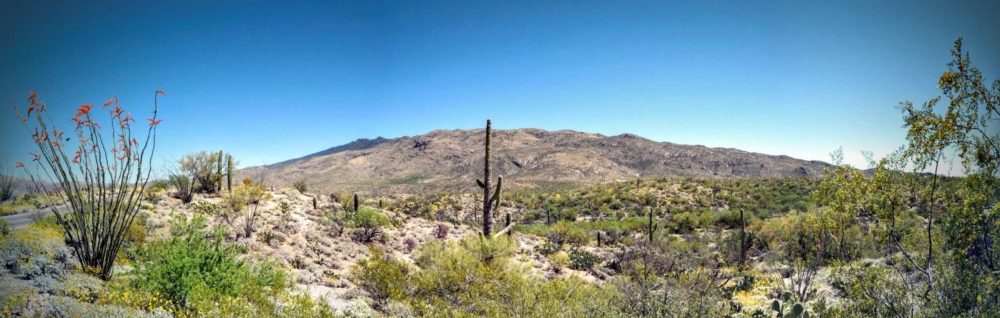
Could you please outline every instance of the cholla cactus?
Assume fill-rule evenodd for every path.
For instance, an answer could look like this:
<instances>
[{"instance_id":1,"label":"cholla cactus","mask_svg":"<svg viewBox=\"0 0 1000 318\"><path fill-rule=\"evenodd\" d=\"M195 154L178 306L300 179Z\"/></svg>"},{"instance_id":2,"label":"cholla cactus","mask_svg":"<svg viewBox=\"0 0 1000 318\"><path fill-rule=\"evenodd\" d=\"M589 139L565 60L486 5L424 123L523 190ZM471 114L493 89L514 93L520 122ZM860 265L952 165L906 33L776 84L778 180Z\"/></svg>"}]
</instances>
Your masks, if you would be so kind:
<instances>
[{"instance_id":1,"label":"cholla cactus","mask_svg":"<svg viewBox=\"0 0 1000 318\"><path fill-rule=\"evenodd\" d=\"M166 93L157 89L154 93L154 106L144 138L133 134L134 117L120 107L118 99L113 97L105 102L102 107L110 112L110 120L104 130L92 116L93 105L89 104L80 106L73 117L77 143L71 147L68 143L71 139L55 127L50 127L54 122L48 114L45 103L39 100L36 93L29 94L27 112L23 115L15 108L18 117L31 135L40 153L32 153L38 169L27 169L20 161L16 167L23 168L37 190L43 190L42 181L53 184L58 195L50 205L77 259L87 272L106 280L111 278L114 261L123 243L125 234L139 211L143 193L150 177L152 160L156 145L156 127L161 121L158 117L158 97ZM67 211L61 212L56 207L66 205Z\"/></svg>"}]
</instances>

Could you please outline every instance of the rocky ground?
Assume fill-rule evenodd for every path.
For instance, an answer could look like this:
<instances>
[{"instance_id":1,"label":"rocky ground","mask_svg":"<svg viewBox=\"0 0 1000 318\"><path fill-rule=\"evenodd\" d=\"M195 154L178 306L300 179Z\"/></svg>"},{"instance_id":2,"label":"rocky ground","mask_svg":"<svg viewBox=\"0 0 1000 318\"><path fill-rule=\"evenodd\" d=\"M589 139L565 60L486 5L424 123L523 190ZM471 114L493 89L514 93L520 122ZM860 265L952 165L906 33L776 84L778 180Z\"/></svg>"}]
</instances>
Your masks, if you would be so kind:
<instances>
[{"instance_id":1,"label":"rocky ground","mask_svg":"<svg viewBox=\"0 0 1000 318\"><path fill-rule=\"evenodd\" d=\"M453 240L478 233L478 229L459 223L439 222L387 210L381 210L400 226L384 228L383 240L365 244L354 240L349 227L342 230L325 220L332 215L345 212L339 203L331 202L327 196L316 196L317 208L313 208L314 195L300 193L293 189L279 189L271 192L271 199L261 204L257 229L251 237L241 237L234 232L229 236L232 243L247 246L247 258L265 258L280 262L291 272L298 287L316 297L323 299L338 311L369 312L367 296L349 280L350 271L355 263L370 256L369 248L380 247L391 251L395 257L411 262L419 247L438 238L434 233L440 224L449 228L446 240ZM222 196L197 196L190 204L183 204L178 200L162 195L147 216L147 224L151 238L168 236L170 220L179 217L191 217L199 213L197 206L204 204L222 205ZM560 275L575 275L590 281L600 281L593 273L553 267L544 256L535 252L535 247L543 243L544 239L529 235L514 235L519 247L514 258L530 266L539 277L554 277ZM595 254L611 257L612 250L593 247L585 247ZM223 217L209 217L210 224L227 224ZM232 224L240 227L241 220L235 219ZM287 204L287 211L282 211L282 204Z\"/></svg>"}]
</instances>

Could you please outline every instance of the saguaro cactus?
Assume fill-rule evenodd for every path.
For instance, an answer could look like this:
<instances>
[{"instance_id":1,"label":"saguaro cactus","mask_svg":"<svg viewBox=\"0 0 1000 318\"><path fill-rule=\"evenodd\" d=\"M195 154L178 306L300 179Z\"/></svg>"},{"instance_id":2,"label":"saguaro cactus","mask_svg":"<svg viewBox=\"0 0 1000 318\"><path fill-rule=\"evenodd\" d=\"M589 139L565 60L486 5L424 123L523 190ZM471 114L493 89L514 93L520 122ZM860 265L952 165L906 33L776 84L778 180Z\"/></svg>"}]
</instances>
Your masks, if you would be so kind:
<instances>
[{"instance_id":1,"label":"saguaro cactus","mask_svg":"<svg viewBox=\"0 0 1000 318\"><path fill-rule=\"evenodd\" d=\"M227 191L232 191L232 187L233 171L235 168L235 164L234 162L231 154L227 154L226 157L226 175L227 187Z\"/></svg>"},{"instance_id":2,"label":"saguaro cactus","mask_svg":"<svg viewBox=\"0 0 1000 318\"><path fill-rule=\"evenodd\" d=\"M498 208L501 195L503 180L502 176L498 176L495 190L492 189L491 182L491 169L490 165L491 157L491 121L487 120L486 125L484 167L484 174L483 179L477 179L476 183L483 191L483 235L489 237L492 231L492 217L491 213L493 209Z\"/></svg>"},{"instance_id":3,"label":"saguaro cactus","mask_svg":"<svg viewBox=\"0 0 1000 318\"><path fill-rule=\"evenodd\" d=\"M744 269L746 256L748 249L748 245L749 241L745 229L746 225L746 221L744 215L744 210L740 209L740 243L739 268L740 270Z\"/></svg>"},{"instance_id":4,"label":"saguaro cactus","mask_svg":"<svg viewBox=\"0 0 1000 318\"><path fill-rule=\"evenodd\" d=\"M353 195L353 211L351 212L358 212L359 208L359 204L360 200L359 199L359 195L355 192Z\"/></svg>"},{"instance_id":5,"label":"saguaro cactus","mask_svg":"<svg viewBox=\"0 0 1000 318\"><path fill-rule=\"evenodd\" d=\"M505 214L505 227L509 227L511 224L511 217L510 213L506 213L508 214ZM513 234L513 231L509 231L508 230L507 235L510 236Z\"/></svg>"},{"instance_id":6,"label":"saguaro cactus","mask_svg":"<svg viewBox=\"0 0 1000 318\"><path fill-rule=\"evenodd\" d=\"M658 229L658 224L654 223L653 214L652 210L648 210L648 220L647 229L648 241L650 244L652 243L654 238L654 234Z\"/></svg>"},{"instance_id":7,"label":"saguaro cactus","mask_svg":"<svg viewBox=\"0 0 1000 318\"><path fill-rule=\"evenodd\" d=\"M216 174L214 179L215 183L214 187L217 192L221 192L222 188L222 183L223 160L224 158L222 150L219 150L216 159Z\"/></svg>"}]
</instances>

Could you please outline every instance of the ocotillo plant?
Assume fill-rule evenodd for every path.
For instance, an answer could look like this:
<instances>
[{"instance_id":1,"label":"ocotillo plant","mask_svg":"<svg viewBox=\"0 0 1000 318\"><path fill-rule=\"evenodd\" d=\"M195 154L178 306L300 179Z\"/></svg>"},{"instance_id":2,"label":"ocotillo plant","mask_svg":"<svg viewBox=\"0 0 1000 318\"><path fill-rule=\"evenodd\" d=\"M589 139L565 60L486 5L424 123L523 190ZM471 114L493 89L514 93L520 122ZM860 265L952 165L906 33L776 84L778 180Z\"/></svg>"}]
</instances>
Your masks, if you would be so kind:
<instances>
[{"instance_id":1,"label":"ocotillo plant","mask_svg":"<svg viewBox=\"0 0 1000 318\"><path fill-rule=\"evenodd\" d=\"M484 174L483 179L477 179L476 183L483 191L483 235L488 238L492 232L492 218L491 211L499 206L500 199L503 181L503 176L498 177L495 192L491 188L491 170L490 166L491 156L491 121L487 119L485 133L485 139Z\"/></svg>"},{"instance_id":2,"label":"ocotillo plant","mask_svg":"<svg viewBox=\"0 0 1000 318\"><path fill-rule=\"evenodd\" d=\"M75 256L85 271L108 281L111 277L114 261L123 243L125 234L139 211L143 193L150 176L153 156L156 146L156 127L161 121L158 117L158 96L166 94L157 89L154 93L154 107L143 142L139 142L132 129L135 118L120 107L117 98L113 97L104 103L102 108L109 110L110 120L106 129L102 129L91 115L92 104L79 106L73 118L78 145L68 146L70 138L64 137L63 132L49 125L54 122L48 114L44 102L39 101L35 93L29 94L27 111L24 116L15 108L18 118L32 135L39 152L33 155L39 169L26 169L23 163L18 163L17 168L23 168L36 188L42 189L41 181L53 184L58 195L51 207ZM66 205L69 212L59 212L58 205ZM71 149L72 157L67 152L67 148ZM43 179L35 178L35 172ZM103 135L111 131L110 137Z\"/></svg>"}]
</instances>

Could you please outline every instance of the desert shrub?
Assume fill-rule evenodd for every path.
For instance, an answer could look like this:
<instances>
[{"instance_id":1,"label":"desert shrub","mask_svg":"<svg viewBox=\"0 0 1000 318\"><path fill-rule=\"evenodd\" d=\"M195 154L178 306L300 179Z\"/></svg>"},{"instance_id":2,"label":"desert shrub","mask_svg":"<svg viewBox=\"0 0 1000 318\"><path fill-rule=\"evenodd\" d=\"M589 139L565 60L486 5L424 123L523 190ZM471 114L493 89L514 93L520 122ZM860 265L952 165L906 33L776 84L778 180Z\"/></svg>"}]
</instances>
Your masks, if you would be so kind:
<instances>
[{"instance_id":1,"label":"desert shrub","mask_svg":"<svg viewBox=\"0 0 1000 318\"><path fill-rule=\"evenodd\" d=\"M550 241L546 241L538 245L534 248L535 252L536 252L542 255L550 255L557 252L561 250L561 246L553 243Z\"/></svg>"},{"instance_id":2,"label":"desert shrub","mask_svg":"<svg viewBox=\"0 0 1000 318\"><path fill-rule=\"evenodd\" d=\"M4 286L3 292L0 292L0 316L7 317L14 317L23 312L24 309L28 308L31 298L39 292L31 288L20 288L16 289L11 286Z\"/></svg>"},{"instance_id":3,"label":"desert shrub","mask_svg":"<svg viewBox=\"0 0 1000 318\"><path fill-rule=\"evenodd\" d=\"M560 221L550 226L550 232L546 236L547 239L554 244L559 245L569 244L570 245L579 246L588 244L591 239L591 234L583 228L572 222Z\"/></svg>"},{"instance_id":4,"label":"desert shrub","mask_svg":"<svg viewBox=\"0 0 1000 318\"><path fill-rule=\"evenodd\" d=\"M408 253L412 252L416 247L418 243L415 239L411 238L408 238L404 240L403 245L404 243L405 252Z\"/></svg>"},{"instance_id":5,"label":"desert shrub","mask_svg":"<svg viewBox=\"0 0 1000 318\"><path fill-rule=\"evenodd\" d=\"M574 249L569 253L570 267L576 270L587 270L591 268L595 265L600 262L600 258L592 253L579 249Z\"/></svg>"},{"instance_id":6,"label":"desert shrub","mask_svg":"<svg viewBox=\"0 0 1000 318\"><path fill-rule=\"evenodd\" d=\"M27 316L48 317L75 317L98 318L110 317L139 318L162 318L173 317L169 312L159 309L148 312L142 309L110 304L92 304L68 297L58 296L50 296L42 298L37 307L32 308Z\"/></svg>"},{"instance_id":7,"label":"desert shrub","mask_svg":"<svg viewBox=\"0 0 1000 318\"><path fill-rule=\"evenodd\" d=\"M155 203L159 202L159 201L161 197L161 192L164 190L149 188L148 188L144 191L143 195L143 199L148 202L152 203L156 204Z\"/></svg>"},{"instance_id":8,"label":"desert shrub","mask_svg":"<svg viewBox=\"0 0 1000 318\"><path fill-rule=\"evenodd\" d=\"M219 215L221 209L219 205L208 202L197 202L192 204L191 208L197 213L201 215L208 216L210 217Z\"/></svg>"},{"instance_id":9,"label":"desert shrub","mask_svg":"<svg viewBox=\"0 0 1000 318\"><path fill-rule=\"evenodd\" d=\"M286 275L276 264L263 259L248 263L239 259L240 248L224 244L225 228L219 226L209 231L204 216L197 216L189 220L179 219L174 221L170 238L151 242L142 249L142 257L137 261L135 275L126 280L115 281L98 296L97 302L134 308L164 310L177 317L333 317L333 312L323 303L315 301L307 295L291 293Z\"/></svg>"},{"instance_id":10,"label":"desert shrub","mask_svg":"<svg viewBox=\"0 0 1000 318\"><path fill-rule=\"evenodd\" d=\"M193 200L192 187L192 182L190 178L185 175L181 175L173 174L168 177L167 181L174 190L171 196L180 200L185 204L189 203Z\"/></svg>"},{"instance_id":11,"label":"desert shrub","mask_svg":"<svg viewBox=\"0 0 1000 318\"><path fill-rule=\"evenodd\" d=\"M20 267L20 272L23 278L30 280L35 280L33 283L39 284L46 283L42 278L51 278L61 276L66 273L66 266L50 256L42 254L36 254L28 257L28 258ZM39 286L44 291L48 291L50 286Z\"/></svg>"},{"instance_id":12,"label":"desert shrub","mask_svg":"<svg viewBox=\"0 0 1000 318\"><path fill-rule=\"evenodd\" d=\"M369 243L383 235L382 228L388 226L392 226L392 220L387 216L375 209L366 207L362 207L357 211L349 214L348 224L357 230L354 233L354 239L360 242Z\"/></svg>"},{"instance_id":13,"label":"desert shrub","mask_svg":"<svg viewBox=\"0 0 1000 318\"><path fill-rule=\"evenodd\" d=\"M254 182L249 179L244 179L243 183L234 188L231 192L224 196L224 202L231 213L240 214L243 221L242 235L249 238L256 229L256 222L259 215L260 205L265 201L271 198L270 194L266 192L262 185ZM231 218L227 217L226 222L232 226Z\"/></svg>"},{"instance_id":14,"label":"desert shrub","mask_svg":"<svg viewBox=\"0 0 1000 318\"><path fill-rule=\"evenodd\" d=\"M571 259L569 254L563 251L559 251L551 254L548 256L548 260L551 265L557 270L568 267L570 265Z\"/></svg>"},{"instance_id":15,"label":"desert shrub","mask_svg":"<svg viewBox=\"0 0 1000 318\"><path fill-rule=\"evenodd\" d=\"M4 237L10 234L11 229L10 228L9 222L5 219L0 219L0 237Z\"/></svg>"},{"instance_id":16,"label":"desert shrub","mask_svg":"<svg viewBox=\"0 0 1000 318\"><path fill-rule=\"evenodd\" d=\"M449 225L443 223L439 223L435 226L434 233L434 237L440 239L446 239L449 233L450 227Z\"/></svg>"},{"instance_id":17,"label":"desert shrub","mask_svg":"<svg viewBox=\"0 0 1000 318\"><path fill-rule=\"evenodd\" d=\"M360 288L369 294L374 301L375 309L384 310L390 300L404 300L407 292L410 268L407 264L394 258L383 250L378 248L371 248L370 251L372 255L368 258L360 261L353 267L350 279Z\"/></svg>"},{"instance_id":18,"label":"desert shrub","mask_svg":"<svg viewBox=\"0 0 1000 318\"><path fill-rule=\"evenodd\" d=\"M201 151L199 152L186 155L179 161L180 170L186 175L191 176L193 192L202 193L215 193L221 191L222 179L221 169L224 159L221 152L211 152Z\"/></svg>"},{"instance_id":19,"label":"desert shrub","mask_svg":"<svg viewBox=\"0 0 1000 318\"><path fill-rule=\"evenodd\" d=\"M37 279L37 284L47 288L52 279L62 276L68 268L75 266L74 258L69 249L64 244L58 225L53 224L52 218L46 218L25 228L19 229L0 239L0 265L13 275L28 279Z\"/></svg>"},{"instance_id":20,"label":"desert shrub","mask_svg":"<svg viewBox=\"0 0 1000 318\"><path fill-rule=\"evenodd\" d=\"M688 234L694 231L697 227L698 229L700 220L696 214L689 212L683 212L674 214L668 219L667 228L672 232L680 234Z\"/></svg>"},{"instance_id":21,"label":"desert shrub","mask_svg":"<svg viewBox=\"0 0 1000 318\"><path fill-rule=\"evenodd\" d=\"M224 230L220 228L209 231L204 217L196 216L190 220L177 219L172 225L172 237L168 239L150 242L143 249L131 287L155 295L161 295L175 305L197 313L206 310L212 302L230 298L238 298L267 310L273 310L274 305L269 301L271 295L285 291L288 285L283 272L267 261L254 266L248 265L237 258L237 251L232 247L223 244Z\"/></svg>"},{"instance_id":22,"label":"desert shrub","mask_svg":"<svg viewBox=\"0 0 1000 318\"><path fill-rule=\"evenodd\" d=\"M145 242L148 231L146 225L146 218L136 218L128 228L125 234L124 238L128 244L137 245L141 245Z\"/></svg>"},{"instance_id":23,"label":"desert shrub","mask_svg":"<svg viewBox=\"0 0 1000 318\"><path fill-rule=\"evenodd\" d=\"M283 242L285 238L277 234L270 230L264 230L259 233L257 237L258 241L268 245L272 245L272 243L279 243L279 244Z\"/></svg>"},{"instance_id":24,"label":"desert shrub","mask_svg":"<svg viewBox=\"0 0 1000 318\"><path fill-rule=\"evenodd\" d=\"M289 203L286 201L281 201L278 206L282 214L286 214L290 212L291 211L291 207Z\"/></svg>"},{"instance_id":25,"label":"desert shrub","mask_svg":"<svg viewBox=\"0 0 1000 318\"><path fill-rule=\"evenodd\" d=\"M304 179L301 179L294 181L292 185L294 189L301 193L306 193L308 189L308 185L306 180Z\"/></svg>"},{"instance_id":26,"label":"desert shrub","mask_svg":"<svg viewBox=\"0 0 1000 318\"><path fill-rule=\"evenodd\" d=\"M612 317L618 316L610 302L615 291L594 286L574 278L565 279L561 278L545 281L531 277L527 269L512 262L513 242L504 237L496 239L493 247L486 246L483 241L494 241L472 235L454 243L433 242L424 246L419 252L416 261L421 270L411 273L406 297L414 316L459 316L463 317L486 316L591 316ZM486 253L494 255L486 263L483 257ZM494 252L484 252L483 248L494 249Z\"/></svg>"}]
</instances>

